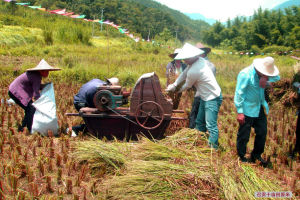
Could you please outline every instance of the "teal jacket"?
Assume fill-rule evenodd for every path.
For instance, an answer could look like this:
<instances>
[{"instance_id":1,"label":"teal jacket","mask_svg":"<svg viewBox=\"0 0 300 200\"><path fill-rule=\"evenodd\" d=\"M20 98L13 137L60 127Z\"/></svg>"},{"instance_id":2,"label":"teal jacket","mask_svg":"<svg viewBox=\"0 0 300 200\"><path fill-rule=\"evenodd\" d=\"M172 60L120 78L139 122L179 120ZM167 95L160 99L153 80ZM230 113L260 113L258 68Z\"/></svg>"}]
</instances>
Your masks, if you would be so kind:
<instances>
[{"instance_id":1,"label":"teal jacket","mask_svg":"<svg viewBox=\"0 0 300 200\"><path fill-rule=\"evenodd\" d=\"M238 113L242 113L247 116L250 117L258 117L259 115L261 104L265 109L266 114L268 114L269 110L269 108L264 96L265 89L260 87L259 86L259 78L253 65L250 65L250 66L244 69L238 74L235 94L234 99L234 103L236 107ZM281 79L279 75L278 76L270 77L269 78L268 82L275 82Z\"/></svg>"}]
</instances>

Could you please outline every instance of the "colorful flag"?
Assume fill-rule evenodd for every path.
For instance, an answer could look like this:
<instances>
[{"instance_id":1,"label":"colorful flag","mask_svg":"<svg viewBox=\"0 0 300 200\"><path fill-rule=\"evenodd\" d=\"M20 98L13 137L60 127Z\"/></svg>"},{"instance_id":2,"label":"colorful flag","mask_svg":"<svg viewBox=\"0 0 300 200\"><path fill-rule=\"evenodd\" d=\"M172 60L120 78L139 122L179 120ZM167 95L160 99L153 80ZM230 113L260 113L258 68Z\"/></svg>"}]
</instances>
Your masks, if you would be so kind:
<instances>
[{"instance_id":1,"label":"colorful flag","mask_svg":"<svg viewBox=\"0 0 300 200\"><path fill-rule=\"evenodd\" d=\"M83 19L85 16L85 15L81 15L75 18Z\"/></svg>"},{"instance_id":2,"label":"colorful flag","mask_svg":"<svg viewBox=\"0 0 300 200\"><path fill-rule=\"evenodd\" d=\"M72 15L69 17L74 18L76 18L80 16L81 15Z\"/></svg>"},{"instance_id":3,"label":"colorful flag","mask_svg":"<svg viewBox=\"0 0 300 200\"><path fill-rule=\"evenodd\" d=\"M28 6L28 7L34 9L38 9L42 7L40 6Z\"/></svg>"},{"instance_id":4,"label":"colorful flag","mask_svg":"<svg viewBox=\"0 0 300 200\"><path fill-rule=\"evenodd\" d=\"M21 5L26 6L24 5L29 5L31 3L16 3L17 5Z\"/></svg>"},{"instance_id":5,"label":"colorful flag","mask_svg":"<svg viewBox=\"0 0 300 200\"><path fill-rule=\"evenodd\" d=\"M66 13L66 9L57 9L59 10L54 10L50 11L50 13L55 14L65 14Z\"/></svg>"},{"instance_id":6,"label":"colorful flag","mask_svg":"<svg viewBox=\"0 0 300 200\"><path fill-rule=\"evenodd\" d=\"M75 13L73 12L68 12L70 13L61 14L65 16L69 16Z\"/></svg>"}]
</instances>

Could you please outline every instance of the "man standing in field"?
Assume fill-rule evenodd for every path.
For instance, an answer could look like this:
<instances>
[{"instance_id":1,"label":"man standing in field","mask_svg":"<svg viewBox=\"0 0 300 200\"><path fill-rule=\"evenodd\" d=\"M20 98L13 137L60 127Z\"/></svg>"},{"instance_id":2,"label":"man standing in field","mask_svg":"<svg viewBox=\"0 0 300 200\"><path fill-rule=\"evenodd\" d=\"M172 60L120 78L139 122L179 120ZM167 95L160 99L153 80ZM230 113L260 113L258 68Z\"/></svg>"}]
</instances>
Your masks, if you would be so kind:
<instances>
[{"instance_id":1,"label":"man standing in field","mask_svg":"<svg viewBox=\"0 0 300 200\"><path fill-rule=\"evenodd\" d=\"M198 97L194 97L194 101L193 102L192 107L189 118L189 128L193 128L192 129L196 127L196 120L200 104L200 96L196 96ZM207 47L206 47L201 43L200 42L196 44L196 48L197 46L199 49L204 51L204 53L200 55L200 57L204 58L207 63L207 64L212 71L215 77L216 75L216 69L215 65L211 62L209 60L207 56L211 51L211 48Z\"/></svg>"},{"instance_id":2,"label":"man standing in field","mask_svg":"<svg viewBox=\"0 0 300 200\"><path fill-rule=\"evenodd\" d=\"M181 92L194 86L196 88L196 92L195 97L200 97L200 104L199 109L196 120L196 129L202 132L206 132L208 129L209 135L209 146L218 149L218 132L219 134L217 123L218 114L222 101L222 97L221 90L218 84L212 71L207 64L207 63L200 55L204 53L204 51L188 43L186 43L178 54L175 58L175 60L183 60L188 66L180 75L173 84L171 84L167 87L166 91L174 91L181 83L185 81L185 82L178 92Z\"/></svg>"},{"instance_id":3,"label":"man standing in field","mask_svg":"<svg viewBox=\"0 0 300 200\"><path fill-rule=\"evenodd\" d=\"M237 139L237 152L239 157L242 162L246 162L249 160L245 158L246 151L246 147L249 140L251 128L252 126L254 128L256 136L255 135L254 148L251 154L250 161L255 162L256 160L260 161L262 165L266 165L267 163L263 158L262 160L261 155L264 151L264 148L266 139L267 131L267 120L266 115L268 114L269 110L267 102L266 102L264 93L267 82L275 82L280 79L279 74L279 70L274 64L274 59L271 57L264 58L255 59L251 65L243 69L239 74L237 78L237 82L235 94L234 98L234 102L238 113L237 119L240 125L238 130Z\"/></svg>"}]
</instances>

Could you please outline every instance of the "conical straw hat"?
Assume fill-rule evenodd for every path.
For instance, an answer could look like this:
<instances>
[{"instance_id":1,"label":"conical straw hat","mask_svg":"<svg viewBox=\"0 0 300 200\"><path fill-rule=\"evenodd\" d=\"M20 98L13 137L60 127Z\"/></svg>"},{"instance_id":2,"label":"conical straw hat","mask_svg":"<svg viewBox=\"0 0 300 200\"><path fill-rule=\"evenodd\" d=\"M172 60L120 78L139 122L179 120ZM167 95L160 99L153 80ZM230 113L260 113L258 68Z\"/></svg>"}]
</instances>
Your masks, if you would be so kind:
<instances>
[{"instance_id":1,"label":"conical straw hat","mask_svg":"<svg viewBox=\"0 0 300 200\"><path fill-rule=\"evenodd\" d=\"M188 43L185 43L185 44L178 54L176 55L175 60L181 60L190 58L200 55L204 53L204 51Z\"/></svg>"},{"instance_id":2,"label":"conical straw hat","mask_svg":"<svg viewBox=\"0 0 300 200\"><path fill-rule=\"evenodd\" d=\"M33 68L27 69L27 71L39 71L43 70L52 71L57 71L62 69L58 68L55 68L51 66L43 59L42 59L39 64L35 67Z\"/></svg>"}]
</instances>

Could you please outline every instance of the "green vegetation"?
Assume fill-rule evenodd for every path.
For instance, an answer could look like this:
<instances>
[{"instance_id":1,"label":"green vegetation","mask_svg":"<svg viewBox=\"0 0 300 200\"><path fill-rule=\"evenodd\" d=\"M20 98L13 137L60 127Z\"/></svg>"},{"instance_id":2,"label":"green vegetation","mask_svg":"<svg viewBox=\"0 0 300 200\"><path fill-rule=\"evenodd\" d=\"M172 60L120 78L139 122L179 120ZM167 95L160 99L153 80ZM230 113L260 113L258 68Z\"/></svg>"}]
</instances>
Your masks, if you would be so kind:
<instances>
[{"instance_id":1,"label":"green vegetation","mask_svg":"<svg viewBox=\"0 0 300 200\"><path fill-rule=\"evenodd\" d=\"M116 141L109 143L97 140L88 140L76 142L74 155L76 159L81 162L86 162L93 166L102 166L101 170L98 169L98 173L105 170L110 174L103 182L99 189L107 192L99 194L99 199L204 199L211 199L223 197L226 199L254 199L254 193L258 191L281 191L282 188L277 184L267 180L258 173L252 166L248 165L235 166L237 162L229 162L218 160L220 155L205 148L201 145L206 143L205 135L200 135L198 131L190 129L182 129L175 134L167 138L160 141L154 142L144 138L137 142L133 143L125 143ZM113 174L111 170L111 165L115 166Z\"/></svg>"},{"instance_id":2,"label":"green vegetation","mask_svg":"<svg viewBox=\"0 0 300 200\"><path fill-rule=\"evenodd\" d=\"M254 191L292 191L295 199L300 196L299 177L299 160L288 159L287 154L294 144L295 115L293 110L283 109L277 104L271 106L268 125L269 128L264 158L270 158L274 167L263 168L256 164L242 164L237 160L235 143L238 124L232 98L234 93L237 75L241 69L251 64L254 58L262 57L262 55L248 55L224 54L222 50L213 49L208 58L217 66L217 80L222 89L224 100L220 109L218 125L220 132L220 151L213 151L207 147L206 136L195 130L185 128L186 122L173 120L167 131L169 136L159 141L151 141L143 137L138 141L123 142L119 141L93 140L88 136L69 137L65 132L66 128L83 122L80 117L66 117L65 113L76 113L73 103L73 95L77 93L81 85L92 78L119 77L122 86L132 88L137 80L143 73L154 72L159 76L163 90L165 86L165 67L170 60L168 54L181 45L164 39L171 33L167 29L158 35L169 45L160 46L146 42L136 42L108 26L104 26L102 33L97 25L94 30L92 23L20 7L15 8L1 1L0 5L0 99L7 100L8 86L12 80L29 68L33 67L43 58L53 66L61 67L63 70L51 73L46 82L50 81L54 83L60 138L42 137L36 134L31 135L27 132L16 132L23 115L21 107L0 103L0 154L2 162L0 164L0 199L151 199L254 199ZM293 65L297 62L288 56L273 55L274 47L265 47L266 54L274 57L282 78L290 78L293 74ZM183 95L180 109L184 110L191 107L192 96ZM260 53L260 47L254 45L250 47ZM251 148L254 142L252 136L248 144Z\"/></svg>"},{"instance_id":3,"label":"green vegetation","mask_svg":"<svg viewBox=\"0 0 300 200\"><path fill-rule=\"evenodd\" d=\"M286 8L284 12L281 10L273 10L273 11L258 9L253 16L248 19L245 17L237 17L232 20L228 20L226 26L219 22L216 22L208 31L204 31L204 41L208 44L214 47L221 47L227 49L232 49L240 51L251 50L255 52L260 50L254 47L260 48L262 52L271 52L270 51L282 52L294 49L300 48L300 7L293 6L293 7Z\"/></svg>"},{"instance_id":4,"label":"green vegetation","mask_svg":"<svg viewBox=\"0 0 300 200\"><path fill-rule=\"evenodd\" d=\"M31 5L40 5L47 9L61 9L65 8L69 11L85 15L87 19L101 19L102 8L104 9L103 20L109 20L125 28L134 33L139 33L142 37L146 39L148 38L157 40L159 35L165 30L169 31L171 35L167 40L177 38L182 41L193 38L199 40L201 39L201 34L198 33L203 30L208 29L209 25L205 22L200 20L192 20L183 14L158 3L151 0L107 0L95 0L91 1L79 0L60 0L56 1L36 0L30 0Z\"/></svg>"},{"instance_id":5,"label":"green vegetation","mask_svg":"<svg viewBox=\"0 0 300 200\"><path fill-rule=\"evenodd\" d=\"M228 19L227 24L217 22L211 26L205 22L200 20L192 20L184 14L160 4L152 0L102 0L86 1L82 0L78 1L68 0L49 1L41 0L30 0L31 5L40 5L45 8L50 9L61 9L65 8L69 11L85 15L87 19L101 19L102 9L104 9L104 16L103 20L109 20L127 29L135 35L147 39L155 40L156 42L173 46L180 46L180 42L189 41L203 41L213 47L221 48L225 50L246 51L250 51L255 53L282 52L287 52L294 49L300 48L300 7L293 6L289 7L284 10L262 10L260 7L250 18L242 17L237 17L233 19ZM0 19L4 25L15 25L37 27L43 29L43 36L46 44L52 44L54 39L66 43L79 43L89 44L91 32L91 27L92 23L86 23L81 20L77 19L75 25L68 24L68 17L60 16L56 16L42 12L38 14L30 12L16 5L1 2L2 6L1 11L3 14ZM110 35L121 37L116 31L112 31ZM52 28L54 24L60 28L53 32ZM97 29L93 35L103 35ZM25 20L29 16L33 21ZM45 20L39 16L46 16ZM100 27L97 22L96 27Z\"/></svg>"}]
</instances>

